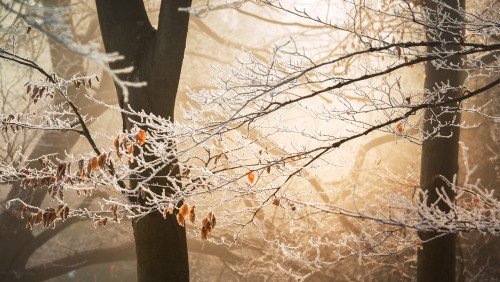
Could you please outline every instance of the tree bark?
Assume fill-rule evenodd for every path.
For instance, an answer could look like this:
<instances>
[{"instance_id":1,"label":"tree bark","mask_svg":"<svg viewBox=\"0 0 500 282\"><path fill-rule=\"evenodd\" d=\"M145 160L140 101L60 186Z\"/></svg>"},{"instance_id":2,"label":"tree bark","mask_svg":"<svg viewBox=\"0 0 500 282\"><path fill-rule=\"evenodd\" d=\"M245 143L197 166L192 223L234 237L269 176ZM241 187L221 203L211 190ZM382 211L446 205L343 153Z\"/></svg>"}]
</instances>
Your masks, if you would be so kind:
<instances>
[{"instance_id":1,"label":"tree bark","mask_svg":"<svg viewBox=\"0 0 500 282\"><path fill-rule=\"evenodd\" d=\"M124 56L124 59L110 64L111 68L116 69L133 66L135 70L130 74L123 74L120 78L132 81L147 82L147 86L142 88L130 88L127 103L120 87L116 87L121 108L129 106L137 111L143 110L147 113L151 113L173 120L176 97L184 55L190 14L178 11L179 7L188 7L192 4L190 0L166 0L161 2L158 27L157 31L152 27L144 7L143 1L137 0L96 0L97 9L105 48L108 53L117 52ZM189 281L189 268L185 229L178 224L174 215L168 215L165 220L160 213L153 213L133 222L134 234L136 244L138 281ZM158 184L152 188L156 193L161 193L162 187L171 185L162 177L168 174L169 169L165 168L150 182ZM136 117L123 116L125 129L130 129L133 125L127 119ZM132 188L137 183L131 181Z\"/></svg>"},{"instance_id":2,"label":"tree bark","mask_svg":"<svg viewBox=\"0 0 500 282\"><path fill-rule=\"evenodd\" d=\"M439 123L444 124L438 131L442 136L452 136L448 138L437 138L424 142L422 149L420 183L420 187L429 194L427 205L436 204L443 212L448 212L451 208L438 199L437 189L443 188L450 199L454 199L454 191L440 178L443 177L452 182L454 177L458 172L458 151L460 130L456 125L460 123L460 113L443 113L443 108L434 108L425 110L424 118L423 131L427 133L432 133ZM455 282L456 248L456 234L448 234L423 244L423 250L418 251L417 262L417 282ZM436 69L430 61L425 66L425 76L424 88L436 92L442 84L448 84L453 87L463 86L465 76L459 71ZM450 42L457 40L462 40L463 28L457 26L439 31L429 29L426 33L429 41L433 35L435 40L436 34L440 33L439 40ZM418 234L422 242L442 234L434 232L419 232ZM448 0L441 1L453 8L465 8L464 1ZM448 91L443 94L446 100L459 97L462 93L458 91ZM463 22L463 17L457 13L447 10L459 23ZM446 61L457 64L461 64L461 59L458 55ZM437 4L432 2L425 4L433 11L437 11ZM452 47L445 47L449 51L454 51ZM428 52L432 52L433 48L428 48Z\"/></svg>"}]
</instances>

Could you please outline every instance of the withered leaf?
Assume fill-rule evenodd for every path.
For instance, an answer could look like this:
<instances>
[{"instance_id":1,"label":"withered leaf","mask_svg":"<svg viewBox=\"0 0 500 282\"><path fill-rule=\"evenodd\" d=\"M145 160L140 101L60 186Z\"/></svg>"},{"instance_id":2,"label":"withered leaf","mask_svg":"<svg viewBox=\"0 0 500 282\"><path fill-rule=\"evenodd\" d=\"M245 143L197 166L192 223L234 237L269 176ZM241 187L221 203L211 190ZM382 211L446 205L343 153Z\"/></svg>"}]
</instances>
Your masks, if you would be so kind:
<instances>
[{"instance_id":1,"label":"withered leaf","mask_svg":"<svg viewBox=\"0 0 500 282\"><path fill-rule=\"evenodd\" d=\"M176 217L179 225L184 227L185 223L185 217L180 213L178 213Z\"/></svg>"},{"instance_id":2,"label":"withered leaf","mask_svg":"<svg viewBox=\"0 0 500 282\"><path fill-rule=\"evenodd\" d=\"M206 240L209 233L210 231L211 233L211 226L210 222L207 218L203 218L202 222L201 235L202 240Z\"/></svg>"},{"instance_id":3,"label":"withered leaf","mask_svg":"<svg viewBox=\"0 0 500 282\"><path fill-rule=\"evenodd\" d=\"M273 205L279 206L280 204L280 200L278 199L274 199L273 201Z\"/></svg>"},{"instance_id":4,"label":"withered leaf","mask_svg":"<svg viewBox=\"0 0 500 282\"><path fill-rule=\"evenodd\" d=\"M195 207L194 204L189 210L188 219L193 225L195 222L196 216L195 211Z\"/></svg>"},{"instance_id":5,"label":"withered leaf","mask_svg":"<svg viewBox=\"0 0 500 282\"><path fill-rule=\"evenodd\" d=\"M61 178L64 177L66 172L66 164L64 163L60 163L57 168L56 173L57 180L63 179Z\"/></svg>"},{"instance_id":6,"label":"withered leaf","mask_svg":"<svg viewBox=\"0 0 500 282\"><path fill-rule=\"evenodd\" d=\"M96 169L99 165L99 161L97 157L92 157L89 161L90 164L91 162L91 169L92 171Z\"/></svg>"},{"instance_id":7,"label":"withered leaf","mask_svg":"<svg viewBox=\"0 0 500 282\"><path fill-rule=\"evenodd\" d=\"M106 153L102 152L98 159L98 166L102 169L104 169L107 161L107 157Z\"/></svg>"},{"instance_id":8,"label":"withered leaf","mask_svg":"<svg viewBox=\"0 0 500 282\"><path fill-rule=\"evenodd\" d=\"M35 219L34 223L36 224L34 225L37 225L41 223L42 221L42 211L39 211L36 216Z\"/></svg>"},{"instance_id":9,"label":"withered leaf","mask_svg":"<svg viewBox=\"0 0 500 282\"><path fill-rule=\"evenodd\" d=\"M185 218L188 215L189 211L189 207L188 205L184 203L179 209L179 213L182 214Z\"/></svg>"},{"instance_id":10,"label":"withered leaf","mask_svg":"<svg viewBox=\"0 0 500 282\"><path fill-rule=\"evenodd\" d=\"M185 218L188 216L189 212L189 207L187 204L183 204L179 209L179 211L176 217L177 217L177 222L178 220L179 225L184 226L185 224Z\"/></svg>"},{"instance_id":11,"label":"withered leaf","mask_svg":"<svg viewBox=\"0 0 500 282\"><path fill-rule=\"evenodd\" d=\"M252 184L254 182L255 176L252 171L251 171L247 173L247 178L250 184Z\"/></svg>"},{"instance_id":12,"label":"withered leaf","mask_svg":"<svg viewBox=\"0 0 500 282\"><path fill-rule=\"evenodd\" d=\"M119 159L120 157L121 159L121 155L119 146L119 142L118 135L113 141L113 145L116 151L116 153Z\"/></svg>"},{"instance_id":13,"label":"withered leaf","mask_svg":"<svg viewBox=\"0 0 500 282\"><path fill-rule=\"evenodd\" d=\"M138 144L142 146L145 142L146 138L146 132L142 129L137 132L136 137L135 144Z\"/></svg>"},{"instance_id":14,"label":"withered leaf","mask_svg":"<svg viewBox=\"0 0 500 282\"><path fill-rule=\"evenodd\" d=\"M400 135L402 135L404 130L404 129L403 125L401 121L399 121L396 125L396 132Z\"/></svg>"}]
</instances>

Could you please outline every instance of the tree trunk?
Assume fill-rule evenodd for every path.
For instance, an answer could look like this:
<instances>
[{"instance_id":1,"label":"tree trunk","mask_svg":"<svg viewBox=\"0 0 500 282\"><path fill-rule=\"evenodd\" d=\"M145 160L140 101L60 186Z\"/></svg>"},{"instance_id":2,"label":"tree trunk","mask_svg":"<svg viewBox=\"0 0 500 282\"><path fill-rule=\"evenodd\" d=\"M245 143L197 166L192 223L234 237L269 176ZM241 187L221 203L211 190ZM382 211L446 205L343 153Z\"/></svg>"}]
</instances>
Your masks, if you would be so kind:
<instances>
[{"instance_id":1,"label":"tree trunk","mask_svg":"<svg viewBox=\"0 0 500 282\"><path fill-rule=\"evenodd\" d=\"M445 193L454 200L454 191L439 177L444 177L451 182L458 171L458 164L459 128L448 124L460 124L460 113L450 113L442 114L443 108L432 108L425 111L424 118L423 131L430 134L440 124L445 124L438 131L442 136L452 136L448 138L439 137L425 142L422 148L421 164L420 187L429 194L427 205L435 204L438 200L437 189L444 188ZM417 263L417 282L455 282L456 250L456 234L448 234L423 244L423 250L418 252ZM436 69L431 62L427 62L425 70L425 88L435 93L442 84L448 84L453 87L463 86L464 77L461 72L452 70ZM442 31L438 40L450 42L461 38L456 34L463 34L463 30L460 26L447 30L451 32ZM441 234L434 232L418 232L419 237L424 241ZM455 8L464 7L464 1L446 0L442 2ZM461 90L444 92L445 99L451 99L461 95ZM436 204L441 210L447 212L451 208L441 201ZM463 21L463 17L451 11L451 16L457 19L459 23ZM432 36L436 40L437 31L428 30L428 41ZM461 64L459 55L446 61ZM433 11L437 10L436 3L428 3L427 6ZM452 51L452 47L446 47L448 51ZM428 48L428 52L433 52L432 48Z\"/></svg>"},{"instance_id":2,"label":"tree trunk","mask_svg":"<svg viewBox=\"0 0 500 282\"><path fill-rule=\"evenodd\" d=\"M158 30L156 31L151 25L145 10L143 1L137 0L96 0L97 9L104 43L107 52L119 52L125 59L109 64L114 69L133 66L134 70L131 74L121 75L122 79L133 81L147 82L146 88L129 88L128 105L138 111L143 110L147 113L151 113L173 120L176 95L180 77L188 28L189 14L178 11L179 7L188 7L192 4L190 0L168 0L162 1L160 10ZM155 212L133 222L136 247L138 281L189 281L189 268L185 229L178 224L174 215L169 215L165 220L160 213ZM155 192L161 193L162 188L169 185L162 176L168 175L167 167L150 182L159 184ZM127 107L122 90L117 86L117 90L120 106ZM129 129L133 126L127 121L134 116L124 117L124 128ZM132 181L131 186L137 184Z\"/></svg>"}]
</instances>

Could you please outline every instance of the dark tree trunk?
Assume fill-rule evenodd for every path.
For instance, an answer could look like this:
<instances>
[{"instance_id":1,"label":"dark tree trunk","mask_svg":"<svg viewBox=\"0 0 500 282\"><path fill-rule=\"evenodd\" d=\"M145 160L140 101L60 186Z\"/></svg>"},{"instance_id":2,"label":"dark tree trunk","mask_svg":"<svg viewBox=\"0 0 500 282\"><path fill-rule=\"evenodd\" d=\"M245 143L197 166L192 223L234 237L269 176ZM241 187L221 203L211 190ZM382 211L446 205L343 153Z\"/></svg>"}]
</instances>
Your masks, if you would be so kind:
<instances>
[{"instance_id":1,"label":"dark tree trunk","mask_svg":"<svg viewBox=\"0 0 500 282\"><path fill-rule=\"evenodd\" d=\"M459 135L460 131L458 127L446 125L439 130L440 135L452 137L446 138L438 138L430 140L424 143L422 149L421 164L420 187L428 193L429 198L427 204L432 204L438 201L437 189L444 187L445 193L454 200L454 194L451 188L439 177L444 177L451 182L458 171L458 157ZM419 251L417 261L418 266L417 273L417 281L422 282L455 282L456 250L456 234L449 234L433 240L423 245L423 250ZM443 84L448 84L454 88L464 84L464 77L461 72L441 69L436 69L431 62L427 62L425 72L425 89L436 90ZM442 109L434 108L425 110L423 130L428 133L432 133L439 123L444 124L460 124L460 114L442 114ZM446 31L441 33L440 40L450 42L461 38ZM439 235L439 233L431 232L418 232L419 237L424 241ZM460 4L455 0L444 0L443 2L457 9L459 5L464 9L464 1L460 0ZM451 99L462 95L461 91L449 91L443 95L447 98ZM447 212L451 208L440 201L437 206L443 211ZM463 34L463 28L458 27L448 30L455 33ZM458 14L451 12L452 16L462 23L464 19ZM447 61L460 64L460 57L456 56ZM427 3L429 9L436 11L436 3ZM432 48L428 48L428 52L433 52ZM433 31L429 29L428 36ZM451 51L451 47L446 48Z\"/></svg>"},{"instance_id":2,"label":"dark tree trunk","mask_svg":"<svg viewBox=\"0 0 500 282\"><path fill-rule=\"evenodd\" d=\"M160 10L158 30L156 31L151 25L145 10L143 0L96 0L97 8L104 44L107 52L119 52L125 59L109 64L113 69L117 69L131 66L135 67L133 73L121 76L124 80L147 82L147 86L142 88L129 88L128 104L135 110L143 110L173 120L176 96L183 60L188 28L189 14L177 11L179 7L188 7L192 4L190 0L168 0L162 1ZM137 263L138 281L189 281L189 268L185 229L178 224L174 215L169 215L165 220L160 213L152 213L138 220L133 223L137 257ZM161 187L170 185L161 176L151 181L159 184L156 192L161 193ZM117 86L117 90L120 106L125 107L126 103L121 89ZM135 117L124 117L124 128L130 129L132 125L126 119ZM158 176L166 175L169 169L164 169Z\"/></svg>"}]
</instances>

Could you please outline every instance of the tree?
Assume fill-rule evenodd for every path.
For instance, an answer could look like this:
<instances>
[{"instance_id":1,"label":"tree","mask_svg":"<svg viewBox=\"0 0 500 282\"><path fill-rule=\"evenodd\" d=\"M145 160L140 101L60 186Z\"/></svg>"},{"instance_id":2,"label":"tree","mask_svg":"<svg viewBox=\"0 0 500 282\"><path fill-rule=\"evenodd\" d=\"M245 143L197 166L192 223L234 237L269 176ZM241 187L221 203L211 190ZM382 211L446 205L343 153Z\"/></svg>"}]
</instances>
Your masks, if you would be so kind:
<instances>
[{"instance_id":1,"label":"tree","mask_svg":"<svg viewBox=\"0 0 500 282\"><path fill-rule=\"evenodd\" d=\"M88 210L68 207L62 196L52 195L61 202L59 211L44 210L18 199L9 201L21 203L25 210L45 218L44 225L78 216L92 218L99 225L128 216L135 220L138 256L147 255L144 262L164 256L166 252L139 253L150 250L139 237L151 236L140 226L162 226L161 214L182 237L187 218L198 226L193 235L222 244L235 245L247 240L244 231L254 228L258 236L271 247L266 251L270 258L273 251L279 251L283 259L278 270L297 279L305 279L338 262L355 257L361 263L370 258L410 252L415 248L433 249L430 245L443 235L475 231L498 235L498 221L493 215L497 212L498 200L470 179L459 186L453 178L453 173L429 172L438 189L422 184L422 189L414 189L416 179L410 170L401 176L389 171L379 178L377 174L364 175L354 167L352 175L360 181L324 177L324 169L342 165L338 150L369 135L380 134L424 145L423 157L434 150L432 145L450 141L456 148L458 133L448 136L447 131L463 126L455 117L464 111L481 113L481 108L464 106L467 100L496 87L499 82L494 63L476 63L498 49L498 44L489 41L497 28L487 9L481 13L470 12L438 2L435 10L427 9L416 2L384 3L383 10L374 3L345 3L357 16L338 20L322 20L299 8L295 9L270 2L266 4L317 25L319 30L332 30L343 39L335 50L324 58L300 49L300 43L292 40L275 48L268 63L250 54L239 60L240 66L218 75L218 90L190 92L194 107L185 106L184 117L189 122L175 123L156 103L157 89L169 89L169 98L159 98L172 109L177 86L167 82L168 78L151 78L161 74L158 65L180 66L182 59L170 64L162 59L164 38L169 38L169 27L187 27L187 14L181 24L162 25L162 16L168 15L169 5L161 2L159 32L153 32L141 1L123 4L110 14L115 2L98 2L98 11L107 52L118 51L126 59L110 64L114 70L135 66L133 73L119 75L122 80L148 83L146 87L125 91L118 86L121 112L126 125L122 134L108 138L113 147L102 152L97 150L90 156L70 157L68 161L48 162L46 170L25 170L29 162L16 166L5 163L2 168L4 181L23 181L25 186L37 186L37 179L51 175L57 180L47 189L67 180L62 189L80 191L106 185L122 197L103 199L103 210ZM469 90L461 81L435 85L442 77L428 77L424 98L418 90L406 90L405 71L429 62L439 68L468 71L470 77L486 74L494 79ZM480 35L455 40L431 36L450 30L462 28L462 21L449 16L445 9L451 9L465 18L464 29L472 33L481 25ZM328 232L316 234L343 217L350 218L350 235L332 242ZM93 77L77 77L71 80L55 79L47 87L63 92L68 85L86 83ZM188 10L198 16L224 7L207 5ZM161 277L160 270L145 274L139 263L139 277L154 279ZM29 127L19 121L3 117L4 126ZM275 217L286 219L288 234L273 221ZM176 41L175 54L183 53L185 36ZM308 120L306 127L290 119L290 110L303 121ZM352 187L337 193L326 185ZM377 204L367 200L378 194L384 196ZM77 172L69 172L70 163L81 164ZM169 270L185 272L187 266L182 264ZM429 179L425 170L420 178L426 183ZM164 239L157 237L147 241L151 244ZM92 135L82 132L91 144ZM461 93L455 97L447 97L450 92ZM434 235L417 237L416 232ZM59 126L52 129L78 130ZM474 205L463 205L470 200ZM85 128L85 119L79 126Z\"/></svg>"},{"instance_id":2,"label":"tree","mask_svg":"<svg viewBox=\"0 0 500 282\"><path fill-rule=\"evenodd\" d=\"M450 212L450 206L440 200L440 188L452 202L456 196L452 186L448 185L445 180L451 181L458 173L458 159L460 128L454 125L460 124L460 112L448 112L446 108L426 109L423 127L424 134L432 135L436 134L449 137L429 140L423 144L421 160L420 185L423 190L428 192L428 205L436 205L445 212ZM456 263L456 234L448 234L429 242L418 254L417 281L456 281L455 275ZM442 42L466 42L464 29L465 11L465 1L444 1L439 3L433 2L426 4L429 10L435 14L428 18L435 23L427 32L427 40L438 40ZM441 95L433 95L432 91L438 92L443 85L447 85L445 93L445 99L456 99L460 97L465 78L465 74L460 70L462 62L465 58L461 56L452 56L447 62L448 68L441 70L431 62L426 63L424 87L432 92L428 94L430 102ZM419 237L426 241L441 234L434 232L420 232ZM451 52L461 51L459 46L445 47L444 51ZM438 22L444 17L446 23L443 28ZM436 132L436 122L444 125ZM444 11L438 11L438 6L444 6ZM433 48L428 48L429 53L434 52ZM452 106L458 107L458 103Z\"/></svg>"},{"instance_id":3,"label":"tree","mask_svg":"<svg viewBox=\"0 0 500 282\"><path fill-rule=\"evenodd\" d=\"M134 70L131 74L127 74L127 80L146 82L148 86L132 91L126 95L117 88L121 108L125 109L129 106L131 110L142 111L173 120L175 101L181 71L188 28L189 14L180 12L178 8L191 6L191 1L162 1L159 16L158 31L154 30L148 18L143 1L129 1L125 4L121 1L103 1L97 0L96 3L104 44L108 53L117 52L125 58L109 65L114 69L119 69L134 66ZM165 277L177 281L189 281L189 271L185 230L176 223L175 216L170 215L164 220L160 213L151 213L134 222L134 231L138 263L138 281L160 281ZM153 186L152 191L159 194L167 187L171 185L165 176L170 174L171 167L165 167L150 181ZM124 129L132 130L132 125L128 120L129 116L123 115ZM151 171L144 171L139 177L147 178ZM137 182L132 182L132 189L138 189ZM167 189L167 195L173 193Z\"/></svg>"}]
</instances>

